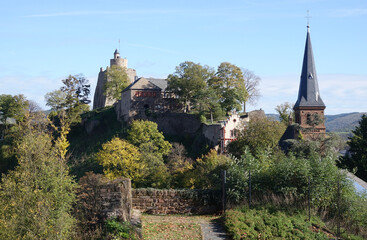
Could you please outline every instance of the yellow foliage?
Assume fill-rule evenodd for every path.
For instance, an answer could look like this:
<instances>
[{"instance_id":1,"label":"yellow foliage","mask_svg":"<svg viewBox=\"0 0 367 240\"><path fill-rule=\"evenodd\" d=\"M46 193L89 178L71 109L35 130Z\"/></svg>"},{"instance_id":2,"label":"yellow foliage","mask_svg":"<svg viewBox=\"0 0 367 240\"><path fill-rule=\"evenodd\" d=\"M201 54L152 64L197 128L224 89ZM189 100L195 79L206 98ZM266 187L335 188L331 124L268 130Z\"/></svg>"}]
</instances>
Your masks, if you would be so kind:
<instances>
[{"instance_id":1,"label":"yellow foliage","mask_svg":"<svg viewBox=\"0 0 367 240\"><path fill-rule=\"evenodd\" d=\"M143 177L143 170L145 166L141 159L141 155L136 147L124 140L115 137L110 141L102 145L102 150L99 151L96 156L97 161L103 166L104 173L107 177L111 179L115 179L119 177L123 177L130 178L132 182L137 181Z\"/></svg>"}]
</instances>

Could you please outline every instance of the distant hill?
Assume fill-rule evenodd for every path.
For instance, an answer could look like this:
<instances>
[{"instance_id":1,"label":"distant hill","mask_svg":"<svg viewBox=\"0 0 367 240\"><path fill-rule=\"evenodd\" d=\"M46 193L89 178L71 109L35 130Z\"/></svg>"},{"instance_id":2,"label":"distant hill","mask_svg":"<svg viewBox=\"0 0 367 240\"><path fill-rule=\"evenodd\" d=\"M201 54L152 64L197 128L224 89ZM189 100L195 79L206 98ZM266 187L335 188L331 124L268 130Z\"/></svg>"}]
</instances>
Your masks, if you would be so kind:
<instances>
[{"instance_id":1,"label":"distant hill","mask_svg":"<svg viewBox=\"0 0 367 240\"><path fill-rule=\"evenodd\" d=\"M334 115L326 115L325 117L325 121L326 131L329 132L351 132L358 125L361 118L363 114L367 114L367 113L351 112L353 113L346 113ZM265 114L269 117L279 120L279 115L277 114Z\"/></svg>"},{"instance_id":2,"label":"distant hill","mask_svg":"<svg viewBox=\"0 0 367 240\"><path fill-rule=\"evenodd\" d=\"M329 132L350 132L355 129L355 128L359 123L363 114L367 114L367 113L362 113L355 112L351 113L346 113L334 115L327 115L325 116L325 120L326 130Z\"/></svg>"}]
</instances>

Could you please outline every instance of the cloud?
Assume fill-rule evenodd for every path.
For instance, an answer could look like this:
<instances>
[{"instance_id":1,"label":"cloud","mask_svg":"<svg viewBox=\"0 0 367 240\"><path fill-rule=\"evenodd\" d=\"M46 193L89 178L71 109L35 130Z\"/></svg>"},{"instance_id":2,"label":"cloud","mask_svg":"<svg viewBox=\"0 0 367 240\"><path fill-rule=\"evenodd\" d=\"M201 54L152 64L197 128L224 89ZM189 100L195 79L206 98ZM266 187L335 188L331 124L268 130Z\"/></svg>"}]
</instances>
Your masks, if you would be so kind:
<instances>
[{"instance_id":1,"label":"cloud","mask_svg":"<svg viewBox=\"0 0 367 240\"><path fill-rule=\"evenodd\" d=\"M355 8L353 9L334 9L330 11L330 15L333 17L353 17L358 16L367 15L367 8Z\"/></svg>"},{"instance_id":2,"label":"cloud","mask_svg":"<svg viewBox=\"0 0 367 240\"><path fill-rule=\"evenodd\" d=\"M205 9L205 11L198 9L142 9L136 10L132 9L130 10L113 11L95 10L84 10L78 11L60 12L48 13L38 14L34 14L22 16L24 18L36 18L53 17L76 16L81 16L104 15L158 15L177 14L194 15L203 16L223 14L223 9ZM226 9L230 11L234 9Z\"/></svg>"}]
</instances>

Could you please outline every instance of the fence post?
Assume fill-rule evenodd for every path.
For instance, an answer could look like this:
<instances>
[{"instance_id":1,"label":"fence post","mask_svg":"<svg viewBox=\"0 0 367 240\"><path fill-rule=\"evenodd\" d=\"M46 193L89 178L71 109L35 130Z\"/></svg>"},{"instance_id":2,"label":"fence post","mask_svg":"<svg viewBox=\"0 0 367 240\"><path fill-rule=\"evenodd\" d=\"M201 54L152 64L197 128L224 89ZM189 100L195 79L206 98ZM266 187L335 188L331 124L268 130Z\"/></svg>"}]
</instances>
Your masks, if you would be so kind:
<instances>
[{"instance_id":1,"label":"fence post","mask_svg":"<svg viewBox=\"0 0 367 240\"><path fill-rule=\"evenodd\" d=\"M251 203L252 199L250 198L252 198L251 193L252 189L251 191L251 169L249 169L249 208L251 208Z\"/></svg>"},{"instance_id":2,"label":"fence post","mask_svg":"<svg viewBox=\"0 0 367 240\"><path fill-rule=\"evenodd\" d=\"M224 214L226 210L226 170L222 170L222 208Z\"/></svg>"},{"instance_id":3,"label":"fence post","mask_svg":"<svg viewBox=\"0 0 367 240\"><path fill-rule=\"evenodd\" d=\"M309 222L311 218L311 191L310 182L310 178L308 175L308 212Z\"/></svg>"},{"instance_id":4,"label":"fence post","mask_svg":"<svg viewBox=\"0 0 367 240\"><path fill-rule=\"evenodd\" d=\"M337 193L338 198L337 202L338 210L338 220L336 234L337 235L337 239L340 239L340 176L338 176L338 195Z\"/></svg>"}]
</instances>

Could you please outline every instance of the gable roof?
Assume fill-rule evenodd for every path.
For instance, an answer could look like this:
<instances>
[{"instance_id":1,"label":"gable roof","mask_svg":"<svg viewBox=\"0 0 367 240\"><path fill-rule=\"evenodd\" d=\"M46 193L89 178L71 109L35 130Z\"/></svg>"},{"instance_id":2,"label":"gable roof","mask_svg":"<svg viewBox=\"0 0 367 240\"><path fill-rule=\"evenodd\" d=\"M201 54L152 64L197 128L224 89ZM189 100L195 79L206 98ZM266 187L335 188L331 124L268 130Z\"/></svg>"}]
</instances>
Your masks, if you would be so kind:
<instances>
[{"instance_id":1,"label":"gable roof","mask_svg":"<svg viewBox=\"0 0 367 240\"><path fill-rule=\"evenodd\" d=\"M317 77L314 58L312 48L310 36L309 26L307 26L307 34L305 48L303 63L298 96L297 102L295 103L294 108L306 106L308 107L312 106L313 107L326 107L320 95Z\"/></svg>"},{"instance_id":2,"label":"gable roof","mask_svg":"<svg viewBox=\"0 0 367 240\"><path fill-rule=\"evenodd\" d=\"M131 89L146 89L165 90L167 86L167 82L166 79L147 78L141 77L132 83L127 87L123 90L123 92L128 90Z\"/></svg>"}]
</instances>

